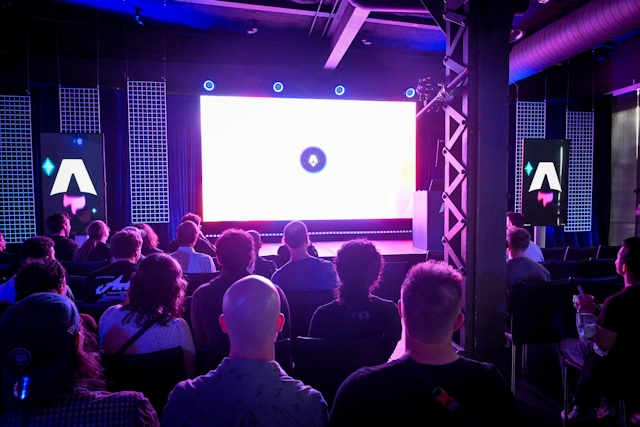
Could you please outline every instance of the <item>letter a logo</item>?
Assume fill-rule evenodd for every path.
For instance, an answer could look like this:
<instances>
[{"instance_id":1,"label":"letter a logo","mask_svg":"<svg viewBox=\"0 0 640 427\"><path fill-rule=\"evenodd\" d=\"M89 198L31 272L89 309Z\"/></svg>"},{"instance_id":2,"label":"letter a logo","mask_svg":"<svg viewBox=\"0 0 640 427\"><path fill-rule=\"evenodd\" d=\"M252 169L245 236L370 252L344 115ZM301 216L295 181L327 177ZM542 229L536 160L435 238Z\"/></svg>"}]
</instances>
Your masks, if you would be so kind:
<instances>
[{"instance_id":1,"label":"letter a logo","mask_svg":"<svg viewBox=\"0 0 640 427\"><path fill-rule=\"evenodd\" d=\"M81 192L97 195L97 193L84 163L82 159L64 159L61 163L52 188L50 195L62 193L67 193L72 177L75 176L76 181Z\"/></svg>"},{"instance_id":2,"label":"letter a logo","mask_svg":"<svg viewBox=\"0 0 640 427\"><path fill-rule=\"evenodd\" d=\"M538 190L541 190L545 177L548 179L550 190L555 190L561 192L562 190L558 176L553 162L540 162L536 170L529 189L528 191L530 192Z\"/></svg>"}]
</instances>

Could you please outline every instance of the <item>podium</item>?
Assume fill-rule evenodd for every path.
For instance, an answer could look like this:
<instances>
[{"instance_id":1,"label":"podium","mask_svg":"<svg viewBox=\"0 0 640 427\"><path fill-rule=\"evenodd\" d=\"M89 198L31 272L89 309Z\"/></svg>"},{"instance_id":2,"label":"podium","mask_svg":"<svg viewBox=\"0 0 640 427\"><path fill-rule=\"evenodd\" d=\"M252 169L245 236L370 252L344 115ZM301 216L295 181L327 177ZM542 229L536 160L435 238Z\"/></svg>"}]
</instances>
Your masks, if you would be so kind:
<instances>
[{"instance_id":1,"label":"podium","mask_svg":"<svg viewBox=\"0 0 640 427\"><path fill-rule=\"evenodd\" d=\"M441 240L444 234L444 213L441 212L443 204L442 191L432 190L428 191L416 191L413 195L413 223L412 227L413 243L413 247L417 249L427 251L427 250L444 251L444 247Z\"/></svg>"}]
</instances>

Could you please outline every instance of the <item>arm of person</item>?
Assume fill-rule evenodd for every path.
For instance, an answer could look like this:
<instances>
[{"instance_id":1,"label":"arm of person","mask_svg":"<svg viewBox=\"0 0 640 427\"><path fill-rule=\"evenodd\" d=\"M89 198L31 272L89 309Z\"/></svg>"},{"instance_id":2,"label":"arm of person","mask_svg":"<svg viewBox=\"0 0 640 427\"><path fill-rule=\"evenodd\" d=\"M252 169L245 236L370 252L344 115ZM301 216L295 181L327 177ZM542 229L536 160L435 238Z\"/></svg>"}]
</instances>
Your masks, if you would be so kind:
<instances>
[{"instance_id":1,"label":"arm of person","mask_svg":"<svg viewBox=\"0 0 640 427\"><path fill-rule=\"evenodd\" d=\"M611 350L617 338L618 334L607 329L599 325L593 338L594 341L601 350L606 352Z\"/></svg>"},{"instance_id":2,"label":"arm of person","mask_svg":"<svg viewBox=\"0 0 640 427\"><path fill-rule=\"evenodd\" d=\"M196 346L205 346L206 340L206 333L202 324L200 320L199 313L199 299L197 296L198 289L192 297L191 305L192 303L191 316L191 329L193 333L192 337L194 342Z\"/></svg>"},{"instance_id":3,"label":"arm of person","mask_svg":"<svg viewBox=\"0 0 640 427\"><path fill-rule=\"evenodd\" d=\"M368 424L360 417L366 414L370 403L362 400L364 390L362 389L357 372L350 375L342 384L339 388L337 393L329 415L329 426L333 427L348 426L361 426Z\"/></svg>"},{"instance_id":4,"label":"arm of person","mask_svg":"<svg viewBox=\"0 0 640 427\"><path fill-rule=\"evenodd\" d=\"M614 345L618 335L617 333L603 327L600 323L606 321L604 320L607 316L611 316L611 312L615 312L615 307L613 310L611 307L606 301L601 316L603 320L598 321L595 334L592 338L599 349L606 352L610 350ZM596 307L592 296L587 296L590 298L577 298L575 304L578 313L587 313L595 315Z\"/></svg>"}]
</instances>

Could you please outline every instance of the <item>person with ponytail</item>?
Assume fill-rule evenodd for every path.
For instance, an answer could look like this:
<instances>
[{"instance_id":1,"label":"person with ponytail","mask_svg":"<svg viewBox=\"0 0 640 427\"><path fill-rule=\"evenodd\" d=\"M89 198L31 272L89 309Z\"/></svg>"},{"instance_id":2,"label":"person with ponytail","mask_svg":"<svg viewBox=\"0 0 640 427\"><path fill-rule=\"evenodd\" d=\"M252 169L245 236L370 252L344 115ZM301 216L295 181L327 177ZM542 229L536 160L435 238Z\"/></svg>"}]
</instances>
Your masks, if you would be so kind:
<instances>
[{"instance_id":1,"label":"person with ponytail","mask_svg":"<svg viewBox=\"0 0 640 427\"><path fill-rule=\"evenodd\" d=\"M101 220L92 221L86 229L86 232L89 237L77 251L74 255L73 261L86 261L91 262L95 261L110 260L112 257L110 246L106 242L110 232L109 227Z\"/></svg>"}]
</instances>

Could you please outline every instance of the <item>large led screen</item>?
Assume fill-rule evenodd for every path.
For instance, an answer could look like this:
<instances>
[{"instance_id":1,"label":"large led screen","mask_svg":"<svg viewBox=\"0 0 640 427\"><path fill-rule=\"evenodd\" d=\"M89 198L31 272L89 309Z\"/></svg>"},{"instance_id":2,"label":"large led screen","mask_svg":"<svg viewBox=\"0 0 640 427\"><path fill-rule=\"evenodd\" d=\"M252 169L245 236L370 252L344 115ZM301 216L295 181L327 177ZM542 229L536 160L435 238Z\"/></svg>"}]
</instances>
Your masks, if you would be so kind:
<instances>
[{"instance_id":1,"label":"large led screen","mask_svg":"<svg viewBox=\"0 0 640 427\"><path fill-rule=\"evenodd\" d=\"M326 220L379 219L412 218L412 195L415 189L416 147L415 102L399 102L235 97L201 96L203 220L209 222L228 221Z\"/></svg>"}]
</instances>

